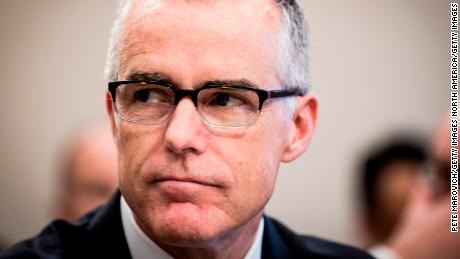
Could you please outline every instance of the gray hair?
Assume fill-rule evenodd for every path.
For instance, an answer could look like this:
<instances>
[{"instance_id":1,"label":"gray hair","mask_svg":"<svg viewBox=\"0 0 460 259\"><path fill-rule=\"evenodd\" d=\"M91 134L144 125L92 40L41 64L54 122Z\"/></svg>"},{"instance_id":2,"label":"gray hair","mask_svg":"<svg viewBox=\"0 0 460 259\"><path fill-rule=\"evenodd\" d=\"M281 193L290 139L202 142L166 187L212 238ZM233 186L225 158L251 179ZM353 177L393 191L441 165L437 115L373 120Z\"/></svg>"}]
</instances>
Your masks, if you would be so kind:
<instances>
[{"instance_id":1,"label":"gray hair","mask_svg":"<svg viewBox=\"0 0 460 259\"><path fill-rule=\"evenodd\" d=\"M282 83L286 87L300 87L306 90L309 88L308 57L308 32L306 22L302 11L297 0L276 0L282 11L283 23L280 40L277 69L278 75ZM117 0L118 6L117 17L113 25L110 38L106 63L105 72L106 79L112 81L118 80L118 73L120 58L120 44L122 35L123 25L132 3L132 0ZM145 0L144 4L150 6L156 5L161 0Z\"/></svg>"}]
</instances>

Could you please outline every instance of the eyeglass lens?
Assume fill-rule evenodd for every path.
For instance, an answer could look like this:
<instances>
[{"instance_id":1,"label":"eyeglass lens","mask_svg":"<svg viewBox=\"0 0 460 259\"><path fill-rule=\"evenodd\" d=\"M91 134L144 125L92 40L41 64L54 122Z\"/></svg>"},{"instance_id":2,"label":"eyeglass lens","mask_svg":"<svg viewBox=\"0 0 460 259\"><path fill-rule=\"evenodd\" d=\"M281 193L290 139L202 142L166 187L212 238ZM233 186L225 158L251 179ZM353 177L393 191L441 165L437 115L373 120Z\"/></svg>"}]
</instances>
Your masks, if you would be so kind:
<instances>
[{"instance_id":1,"label":"eyeglass lens","mask_svg":"<svg viewBox=\"0 0 460 259\"><path fill-rule=\"evenodd\" d=\"M201 117L208 123L216 126L233 127L247 126L255 122L259 113L259 97L256 92L246 89L226 87L208 88L200 90L197 99L197 109ZM160 124L166 120L172 113L174 109L174 91L170 88L162 85L133 83L120 85L117 89L116 100L116 107L120 117L125 120L135 122L150 124Z\"/></svg>"}]
</instances>

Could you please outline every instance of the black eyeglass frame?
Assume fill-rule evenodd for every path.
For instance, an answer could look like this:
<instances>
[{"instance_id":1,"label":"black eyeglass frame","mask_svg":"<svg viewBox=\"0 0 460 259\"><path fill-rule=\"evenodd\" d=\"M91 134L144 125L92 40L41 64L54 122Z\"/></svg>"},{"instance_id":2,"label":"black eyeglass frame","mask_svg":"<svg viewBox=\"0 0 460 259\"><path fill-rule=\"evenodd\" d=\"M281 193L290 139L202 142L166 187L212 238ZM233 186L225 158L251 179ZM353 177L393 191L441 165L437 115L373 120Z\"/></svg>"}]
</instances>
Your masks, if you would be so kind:
<instances>
[{"instance_id":1,"label":"black eyeglass frame","mask_svg":"<svg viewBox=\"0 0 460 259\"><path fill-rule=\"evenodd\" d=\"M278 90L273 90L269 91L245 86L235 85L227 85L207 84L199 88L191 90L189 89L180 89L169 83L160 80L158 81L151 81L129 80L125 80L121 81L113 81L108 83L108 89L111 94L113 103L116 103L116 90L120 85L129 84L140 84L147 85L151 84L160 85L166 87L170 89L174 92L174 98L173 105L176 106L182 98L187 96L191 96L193 102L196 108L198 105L198 96L200 91L206 89L216 89L220 88L223 89L227 88L236 89L242 89L249 90L254 92L258 95L259 99L259 105L258 110L261 111L263 105L266 100L270 98L276 98L292 96L296 95L299 96L303 96L306 94L306 90L298 87L290 89Z\"/></svg>"}]
</instances>

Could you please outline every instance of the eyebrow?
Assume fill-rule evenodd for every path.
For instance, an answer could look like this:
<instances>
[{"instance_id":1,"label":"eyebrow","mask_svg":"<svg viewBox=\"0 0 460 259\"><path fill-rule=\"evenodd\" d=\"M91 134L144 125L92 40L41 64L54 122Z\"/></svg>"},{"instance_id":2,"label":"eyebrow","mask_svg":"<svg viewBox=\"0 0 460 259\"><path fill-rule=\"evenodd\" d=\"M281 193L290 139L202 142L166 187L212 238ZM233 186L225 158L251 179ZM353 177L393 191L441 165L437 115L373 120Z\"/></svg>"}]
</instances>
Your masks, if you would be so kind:
<instances>
[{"instance_id":1,"label":"eyebrow","mask_svg":"<svg viewBox=\"0 0 460 259\"><path fill-rule=\"evenodd\" d=\"M170 85L176 88L181 84L174 81L171 76L165 73L159 72L133 72L127 76L127 80L140 81L144 81L146 82L151 81L162 82ZM251 88L256 89L261 89L257 85L245 79L238 79L234 80L230 79L231 80L210 80L199 84L194 88L198 89L207 86L230 87L234 86L241 87Z\"/></svg>"},{"instance_id":2,"label":"eyebrow","mask_svg":"<svg viewBox=\"0 0 460 259\"><path fill-rule=\"evenodd\" d=\"M146 82L150 81L154 81L166 83L171 85L174 86L178 85L168 74L160 72L134 72L132 73L131 73L127 76L127 80L140 81L144 81Z\"/></svg>"},{"instance_id":3,"label":"eyebrow","mask_svg":"<svg viewBox=\"0 0 460 259\"><path fill-rule=\"evenodd\" d=\"M261 89L257 85L245 79L239 79L235 80L215 80L207 81L203 84L200 85L205 86L211 85L221 87L229 87L234 86L250 88L257 89Z\"/></svg>"}]
</instances>

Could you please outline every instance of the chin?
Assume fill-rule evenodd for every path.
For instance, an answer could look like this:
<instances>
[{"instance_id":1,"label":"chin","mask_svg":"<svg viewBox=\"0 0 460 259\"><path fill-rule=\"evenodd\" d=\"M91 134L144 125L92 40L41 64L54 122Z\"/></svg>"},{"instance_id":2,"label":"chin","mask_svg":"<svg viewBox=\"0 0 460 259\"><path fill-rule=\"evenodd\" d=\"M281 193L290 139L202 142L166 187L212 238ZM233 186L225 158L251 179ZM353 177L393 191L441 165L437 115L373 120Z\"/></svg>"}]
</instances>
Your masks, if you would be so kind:
<instances>
[{"instance_id":1,"label":"chin","mask_svg":"<svg viewBox=\"0 0 460 259\"><path fill-rule=\"evenodd\" d=\"M214 234L206 233L202 231L195 231L192 229L186 229L188 230L183 229L179 231L169 229L165 229L165 231L158 231L160 232L155 241L165 244L173 246L184 247L189 247L202 248L207 247L218 240L219 240L219 236Z\"/></svg>"},{"instance_id":2,"label":"chin","mask_svg":"<svg viewBox=\"0 0 460 259\"><path fill-rule=\"evenodd\" d=\"M166 244L177 246L198 247L202 247L206 246L222 237L229 229L221 213L215 213L215 211L203 210L192 204L172 204L167 209L156 212L148 221L150 235L153 239Z\"/></svg>"}]
</instances>

